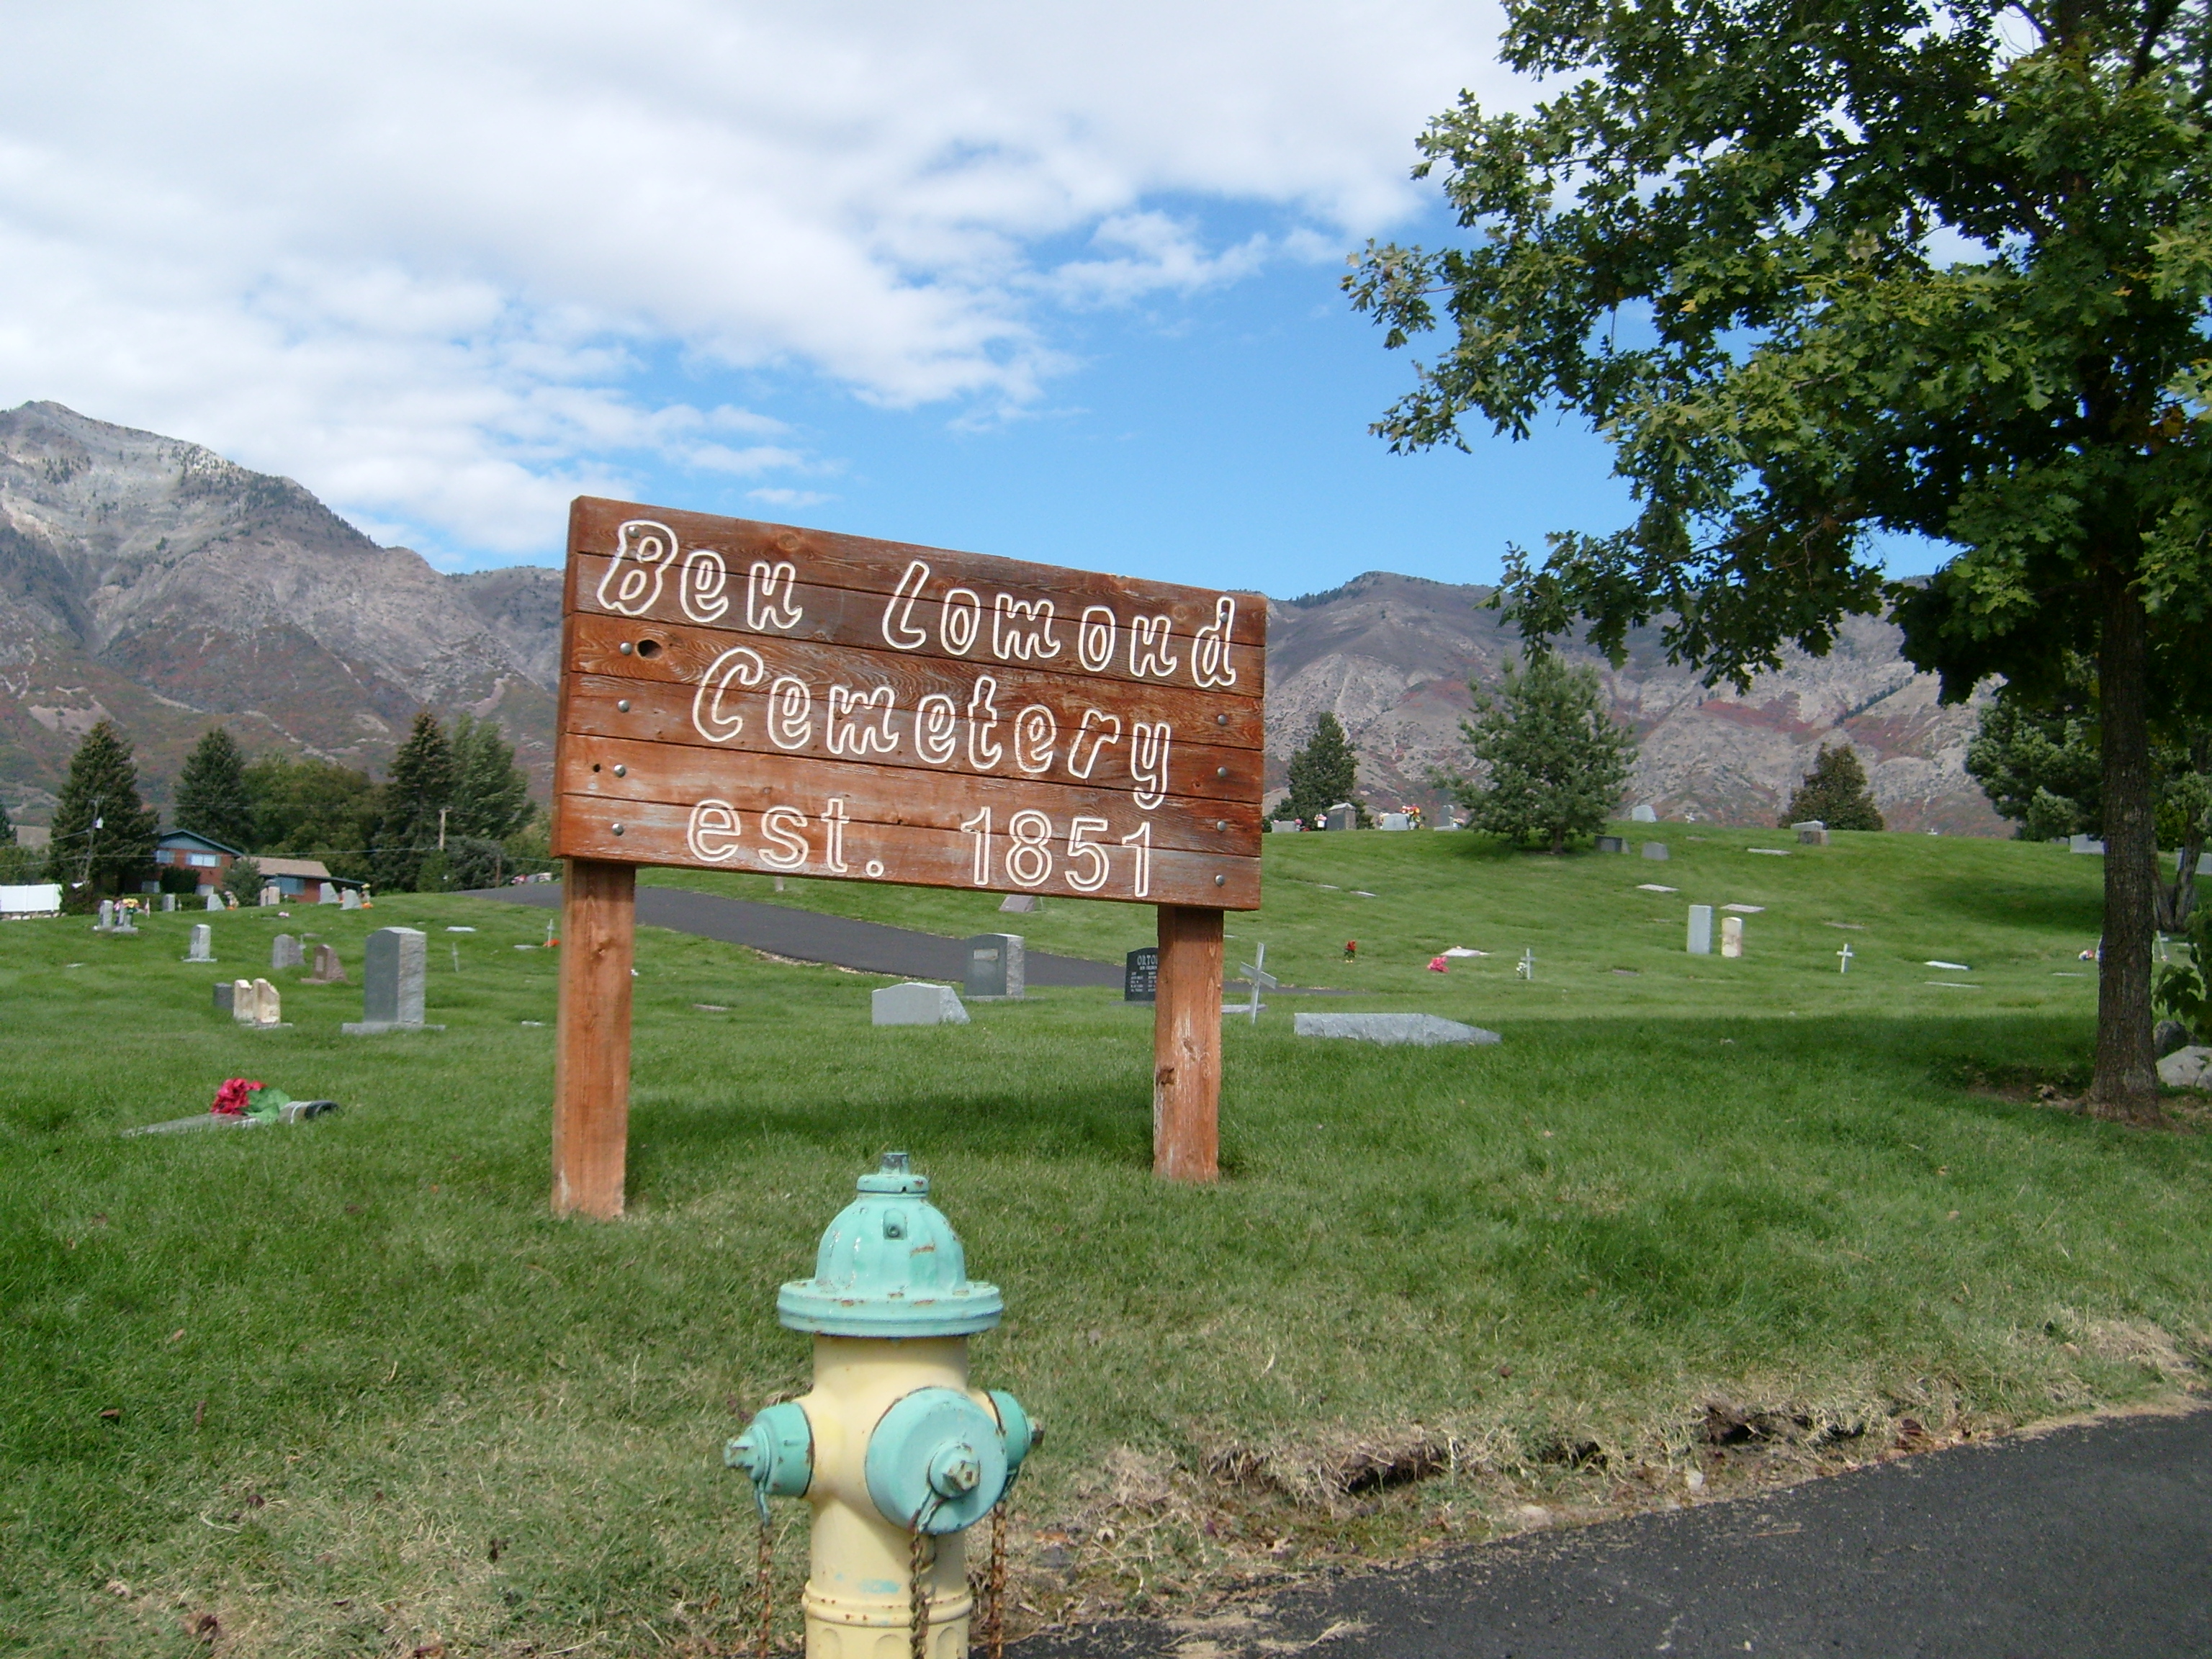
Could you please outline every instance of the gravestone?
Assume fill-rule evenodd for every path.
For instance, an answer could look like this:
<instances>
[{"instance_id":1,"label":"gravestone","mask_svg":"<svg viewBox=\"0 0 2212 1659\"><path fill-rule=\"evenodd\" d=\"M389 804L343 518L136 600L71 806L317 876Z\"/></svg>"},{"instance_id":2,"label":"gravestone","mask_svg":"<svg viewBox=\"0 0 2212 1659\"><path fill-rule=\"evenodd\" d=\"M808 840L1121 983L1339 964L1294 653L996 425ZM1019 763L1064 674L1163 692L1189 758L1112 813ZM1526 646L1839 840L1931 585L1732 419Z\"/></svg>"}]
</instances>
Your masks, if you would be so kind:
<instances>
[{"instance_id":1,"label":"gravestone","mask_svg":"<svg viewBox=\"0 0 2212 1659\"><path fill-rule=\"evenodd\" d=\"M271 972L301 967L304 959L301 940L288 933L278 933L272 942Z\"/></svg>"},{"instance_id":2,"label":"gravestone","mask_svg":"<svg viewBox=\"0 0 2212 1659\"><path fill-rule=\"evenodd\" d=\"M273 884L263 885L258 898L258 904L264 908L275 907L282 903L283 895L281 888ZM211 899L210 908L215 908Z\"/></svg>"},{"instance_id":3,"label":"gravestone","mask_svg":"<svg viewBox=\"0 0 2212 1659\"><path fill-rule=\"evenodd\" d=\"M1744 952L1744 921L1741 916L1733 915L1723 917L1722 924L1721 955L1725 958L1741 958Z\"/></svg>"},{"instance_id":4,"label":"gravestone","mask_svg":"<svg viewBox=\"0 0 2212 1659\"><path fill-rule=\"evenodd\" d=\"M1356 829L1358 824L1357 808L1348 803L1341 803L1328 808L1325 815L1326 828L1331 830L1347 830Z\"/></svg>"},{"instance_id":5,"label":"gravestone","mask_svg":"<svg viewBox=\"0 0 2212 1659\"><path fill-rule=\"evenodd\" d=\"M973 937L966 941L967 957L963 987L966 996L978 1000L1021 999L1025 994L1025 948L1023 936L1004 933L989 933Z\"/></svg>"},{"instance_id":6,"label":"gravestone","mask_svg":"<svg viewBox=\"0 0 2212 1659\"><path fill-rule=\"evenodd\" d=\"M958 994L951 986L915 981L876 989L872 994L872 1023L876 1025L915 1025L965 1024L970 1020Z\"/></svg>"},{"instance_id":7,"label":"gravestone","mask_svg":"<svg viewBox=\"0 0 2212 1659\"><path fill-rule=\"evenodd\" d=\"M1301 1012L1294 1015L1294 1033L1298 1036L1365 1041L1393 1045L1435 1046L1442 1044L1495 1044L1503 1041L1498 1034L1426 1013L1311 1013Z\"/></svg>"},{"instance_id":8,"label":"gravestone","mask_svg":"<svg viewBox=\"0 0 2212 1659\"><path fill-rule=\"evenodd\" d=\"M257 1029L273 1029L281 1025L281 999L277 988L266 979L256 979L252 985L254 1010L252 1023Z\"/></svg>"},{"instance_id":9,"label":"gravestone","mask_svg":"<svg viewBox=\"0 0 2212 1659\"><path fill-rule=\"evenodd\" d=\"M1402 812L1385 812L1380 817L1379 828L1386 831L1407 831L1411 826L1409 815Z\"/></svg>"},{"instance_id":10,"label":"gravestone","mask_svg":"<svg viewBox=\"0 0 2212 1659\"><path fill-rule=\"evenodd\" d=\"M1626 842L1623 837L1610 836L1601 836L1596 838L1596 851L1601 854L1626 854Z\"/></svg>"},{"instance_id":11,"label":"gravestone","mask_svg":"<svg viewBox=\"0 0 2212 1659\"><path fill-rule=\"evenodd\" d=\"M1127 951L1125 961L1124 1001L1129 1003L1156 1004L1159 951L1156 945Z\"/></svg>"},{"instance_id":12,"label":"gravestone","mask_svg":"<svg viewBox=\"0 0 2212 1659\"><path fill-rule=\"evenodd\" d=\"M1692 905L1689 908L1687 943L1686 949L1689 954L1711 955L1713 910L1711 905Z\"/></svg>"},{"instance_id":13,"label":"gravestone","mask_svg":"<svg viewBox=\"0 0 2212 1659\"><path fill-rule=\"evenodd\" d=\"M113 900L103 899L100 902L97 921L94 927L94 932L109 933L116 929L116 907Z\"/></svg>"},{"instance_id":14,"label":"gravestone","mask_svg":"<svg viewBox=\"0 0 2212 1659\"><path fill-rule=\"evenodd\" d=\"M356 910L360 908L362 902L359 890L352 888L342 889L341 900L341 910Z\"/></svg>"},{"instance_id":15,"label":"gravestone","mask_svg":"<svg viewBox=\"0 0 2212 1659\"><path fill-rule=\"evenodd\" d=\"M345 982L346 975L335 948L327 944L319 943L315 946L313 971L304 982L314 984L327 984Z\"/></svg>"},{"instance_id":16,"label":"gravestone","mask_svg":"<svg viewBox=\"0 0 2212 1659\"><path fill-rule=\"evenodd\" d=\"M1807 821L1795 823L1791 827L1796 832L1798 844L1823 846L1830 844L1829 832L1825 823L1820 821Z\"/></svg>"},{"instance_id":17,"label":"gravestone","mask_svg":"<svg viewBox=\"0 0 2212 1659\"><path fill-rule=\"evenodd\" d=\"M340 902L337 888L332 884L328 882L320 883L319 895L317 902L321 904L337 904Z\"/></svg>"},{"instance_id":18,"label":"gravestone","mask_svg":"<svg viewBox=\"0 0 2212 1659\"><path fill-rule=\"evenodd\" d=\"M2077 833L2069 836L2068 845L2069 853L2082 854L2102 854L2106 849L2101 838Z\"/></svg>"},{"instance_id":19,"label":"gravestone","mask_svg":"<svg viewBox=\"0 0 2212 1659\"><path fill-rule=\"evenodd\" d=\"M1631 817L1632 822L1648 823L1658 822L1655 806L1649 804L1640 804L1632 808Z\"/></svg>"},{"instance_id":20,"label":"gravestone","mask_svg":"<svg viewBox=\"0 0 2212 1659\"><path fill-rule=\"evenodd\" d=\"M211 926L203 923L194 925L191 931L190 953L184 960L190 963L208 963L216 961L211 953Z\"/></svg>"},{"instance_id":21,"label":"gravestone","mask_svg":"<svg viewBox=\"0 0 2212 1659\"><path fill-rule=\"evenodd\" d=\"M177 908L177 894L165 891L161 896L161 911L166 914L176 912Z\"/></svg>"},{"instance_id":22,"label":"gravestone","mask_svg":"<svg viewBox=\"0 0 2212 1659\"><path fill-rule=\"evenodd\" d=\"M219 981L214 987L214 1005L216 1011L224 1013L234 1013L235 988L233 981Z\"/></svg>"},{"instance_id":23,"label":"gravestone","mask_svg":"<svg viewBox=\"0 0 2212 1659\"><path fill-rule=\"evenodd\" d=\"M1014 914L1033 914L1038 911L1038 899L1035 894L1012 894L1006 896L998 908L1001 913Z\"/></svg>"},{"instance_id":24,"label":"gravestone","mask_svg":"<svg viewBox=\"0 0 2212 1659\"><path fill-rule=\"evenodd\" d=\"M224 908L219 892L211 890L205 896L204 909L210 912L220 911Z\"/></svg>"},{"instance_id":25,"label":"gravestone","mask_svg":"<svg viewBox=\"0 0 2212 1659\"><path fill-rule=\"evenodd\" d=\"M1670 856L1668 844L1662 842L1644 842L1641 848L1641 854L1644 859L1658 861L1668 861Z\"/></svg>"},{"instance_id":26,"label":"gravestone","mask_svg":"<svg viewBox=\"0 0 2212 1659\"><path fill-rule=\"evenodd\" d=\"M343 1034L366 1036L406 1030L443 1030L443 1025L426 1026L423 1019L427 969L427 936L418 929L393 927L372 931L366 942L364 964L364 1019L343 1025Z\"/></svg>"},{"instance_id":27,"label":"gravestone","mask_svg":"<svg viewBox=\"0 0 2212 1659\"><path fill-rule=\"evenodd\" d=\"M1304 827L1300 821L1294 819L1284 819L1279 818L1271 822L1270 828L1272 833L1297 833L1302 831Z\"/></svg>"},{"instance_id":28,"label":"gravestone","mask_svg":"<svg viewBox=\"0 0 2212 1659\"><path fill-rule=\"evenodd\" d=\"M257 1017L258 998L252 981L240 979L233 981L230 1007L234 1018L241 1024L253 1024Z\"/></svg>"}]
</instances>

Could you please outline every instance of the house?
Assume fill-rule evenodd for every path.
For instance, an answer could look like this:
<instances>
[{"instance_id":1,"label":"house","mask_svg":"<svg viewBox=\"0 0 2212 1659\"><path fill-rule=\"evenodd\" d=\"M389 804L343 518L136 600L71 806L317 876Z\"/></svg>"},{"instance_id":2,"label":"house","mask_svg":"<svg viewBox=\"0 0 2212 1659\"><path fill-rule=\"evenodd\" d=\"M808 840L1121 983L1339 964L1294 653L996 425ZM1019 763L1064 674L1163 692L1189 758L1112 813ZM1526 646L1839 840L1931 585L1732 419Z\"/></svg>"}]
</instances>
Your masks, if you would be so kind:
<instances>
[{"instance_id":1,"label":"house","mask_svg":"<svg viewBox=\"0 0 2212 1659\"><path fill-rule=\"evenodd\" d=\"M319 896L321 884L327 883L340 890L362 888L365 884L356 878L332 876L320 860L264 855L256 859L265 886L276 886L285 899L303 898L312 901Z\"/></svg>"},{"instance_id":2,"label":"house","mask_svg":"<svg viewBox=\"0 0 2212 1659\"><path fill-rule=\"evenodd\" d=\"M196 832L177 829L163 834L155 844L154 859L157 870L184 869L196 875L198 891L210 892L222 884L225 873L244 853ZM147 885L147 890L159 890L158 882Z\"/></svg>"}]
</instances>

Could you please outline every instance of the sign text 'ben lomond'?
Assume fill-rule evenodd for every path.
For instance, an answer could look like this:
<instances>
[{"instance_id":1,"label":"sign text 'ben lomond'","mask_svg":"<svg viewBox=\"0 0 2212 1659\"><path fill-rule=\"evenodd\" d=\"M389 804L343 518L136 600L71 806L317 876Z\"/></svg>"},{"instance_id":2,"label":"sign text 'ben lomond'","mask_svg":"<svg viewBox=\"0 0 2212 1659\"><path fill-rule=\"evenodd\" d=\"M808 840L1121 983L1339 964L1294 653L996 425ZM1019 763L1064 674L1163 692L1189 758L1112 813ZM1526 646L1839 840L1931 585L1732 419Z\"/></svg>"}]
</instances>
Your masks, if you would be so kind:
<instances>
[{"instance_id":1,"label":"sign text 'ben lomond'","mask_svg":"<svg viewBox=\"0 0 2212 1659\"><path fill-rule=\"evenodd\" d=\"M573 512L566 590L554 853L558 856L1232 908L1258 906L1265 600L881 541L586 498Z\"/></svg>"}]
</instances>

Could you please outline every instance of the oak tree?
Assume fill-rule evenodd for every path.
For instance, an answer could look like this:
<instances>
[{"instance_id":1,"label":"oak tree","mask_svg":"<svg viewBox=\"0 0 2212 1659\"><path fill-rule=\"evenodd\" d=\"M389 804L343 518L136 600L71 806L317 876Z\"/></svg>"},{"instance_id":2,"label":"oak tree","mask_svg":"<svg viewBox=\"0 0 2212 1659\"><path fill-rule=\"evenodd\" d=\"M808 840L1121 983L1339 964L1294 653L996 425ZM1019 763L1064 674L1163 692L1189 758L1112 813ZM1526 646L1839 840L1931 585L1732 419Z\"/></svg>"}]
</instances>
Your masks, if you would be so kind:
<instances>
[{"instance_id":1,"label":"oak tree","mask_svg":"<svg viewBox=\"0 0 2212 1659\"><path fill-rule=\"evenodd\" d=\"M1550 638L1586 620L1589 638L1617 656L1632 628L1655 622L1670 653L1741 684L1790 643L1823 653L1847 614L1894 614L1910 656L1958 701L1992 674L2031 685L2074 649L2096 663L2106 848L2105 933L2093 1103L2112 1116L2156 1113L2149 989L2154 854L2149 745L2162 711L2207 707L2212 669L2212 353L2205 340L2212 273L2212 6L2204 0L1507 0L1504 58L1547 90L1529 112L1486 112L1468 95L1423 134L1420 149L1471 239L1440 251L1370 245L1347 285L1399 347L1442 324L1454 334L1377 428L1399 449L1457 442L1471 416L1517 438L1553 410L1578 413L1607 439L1637 502L1632 522L1613 535L1554 534L1545 554L1510 556L1504 601L1527 635ZM1873 538L1911 533L1948 545L1948 563L1918 589L1886 581Z\"/></svg>"}]
</instances>

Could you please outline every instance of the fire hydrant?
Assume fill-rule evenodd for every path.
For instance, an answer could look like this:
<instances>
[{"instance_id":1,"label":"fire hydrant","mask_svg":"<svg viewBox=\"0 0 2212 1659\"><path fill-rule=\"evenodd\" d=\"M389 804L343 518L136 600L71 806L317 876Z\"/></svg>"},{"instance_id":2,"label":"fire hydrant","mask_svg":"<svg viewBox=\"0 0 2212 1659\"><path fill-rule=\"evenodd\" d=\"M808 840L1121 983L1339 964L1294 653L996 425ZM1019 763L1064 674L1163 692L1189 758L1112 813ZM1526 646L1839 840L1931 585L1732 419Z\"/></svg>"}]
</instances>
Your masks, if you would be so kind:
<instances>
[{"instance_id":1,"label":"fire hydrant","mask_svg":"<svg viewBox=\"0 0 2212 1659\"><path fill-rule=\"evenodd\" d=\"M966 1586L964 1531L998 1506L1042 1433L1011 1394L969 1388L967 1338L999 1324L1004 1304L995 1285L967 1279L963 1247L945 1215L927 1200L929 1179L911 1171L906 1153L892 1152L858 1182L858 1197L834 1219L820 1242L814 1278L783 1284L777 1300L780 1322L814 1334L814 1389L801 1400L766 1407L725 1449L725 1462L750 1476L764 1526L770 1496L805 1497L814 1507L809 1578L803 1598L807 1659L965 1659L972 1598Z\"/></svg>"}]
</instances>

